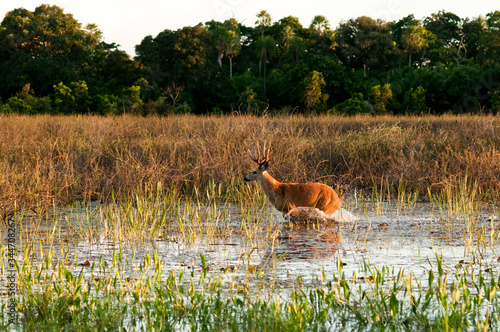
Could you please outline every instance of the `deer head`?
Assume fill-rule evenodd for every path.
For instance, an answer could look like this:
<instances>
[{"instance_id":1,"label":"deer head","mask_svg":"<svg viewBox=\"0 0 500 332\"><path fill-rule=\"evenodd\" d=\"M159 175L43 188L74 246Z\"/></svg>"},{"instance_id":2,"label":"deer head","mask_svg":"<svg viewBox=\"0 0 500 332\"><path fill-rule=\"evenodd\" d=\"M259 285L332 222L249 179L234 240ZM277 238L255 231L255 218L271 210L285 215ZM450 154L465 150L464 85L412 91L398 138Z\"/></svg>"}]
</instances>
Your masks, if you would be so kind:
<instances>
[{"instance_id":1,"label":"deer head","mask_svg":"<svg viewBox=\"0 0 500 332\"><path fill-rule=\"evenodd\" d=\"M254 162L258 164L258 168L245 176L244 179L246 181L254 181L259 179L259 178L262 174L263 173L269 169L269 164L270 148L269 146L266 150L266 144L264 144L263 153L262 157L261 154L260 147L261 146L257 145L257 154L252 155L250 151L248 151L248 153L250 157Z\"/></svg>"}]
</instances>

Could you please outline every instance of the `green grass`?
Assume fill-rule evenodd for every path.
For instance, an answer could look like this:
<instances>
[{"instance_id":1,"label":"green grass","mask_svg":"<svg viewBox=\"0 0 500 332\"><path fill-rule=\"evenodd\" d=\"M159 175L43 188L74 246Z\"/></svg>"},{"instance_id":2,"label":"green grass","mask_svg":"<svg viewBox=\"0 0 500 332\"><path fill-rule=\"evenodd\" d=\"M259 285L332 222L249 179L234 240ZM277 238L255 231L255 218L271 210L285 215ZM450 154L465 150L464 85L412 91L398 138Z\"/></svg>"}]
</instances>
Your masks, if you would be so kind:
<instances>
[{"instance_id":1,"label":"green grass","mask_svg":"<svg viewBox=\"0 0 500 332\"><path fill-rule=\"evenodd\" d=\"M263 282L254 272L248 272L249 283L230 287L226 286L229 270L218 275L207 273L204 269L186 274L181 271L165 271L161 258L148 255L135 265L125 260L118 249L110 262L99 261L86 268L68 263L48 254L42 263L35 264L27 258L18 268L19 280L18 312L19 324L16 328L20 330L72 330L76 331L130 329L167 329L259 331L290 330L294 331L331 329L364 330L493 330L500 328L498 312L500 308L497 292L500 284L500 278L493 272L486 274L467 265L452 271L446 270L440 257L436 256L437 266L427 272L427 279L420 280L410 273L387 266L373 267L364 262L359 275L348 276L341 269L337 275L325 276L313 286L304 286L300 278L295 280L293 289L285 296L272 290L256 295L248 289ZM30 255L30 248L25 248L25 255Z\"/></svg>"}]
</instances>

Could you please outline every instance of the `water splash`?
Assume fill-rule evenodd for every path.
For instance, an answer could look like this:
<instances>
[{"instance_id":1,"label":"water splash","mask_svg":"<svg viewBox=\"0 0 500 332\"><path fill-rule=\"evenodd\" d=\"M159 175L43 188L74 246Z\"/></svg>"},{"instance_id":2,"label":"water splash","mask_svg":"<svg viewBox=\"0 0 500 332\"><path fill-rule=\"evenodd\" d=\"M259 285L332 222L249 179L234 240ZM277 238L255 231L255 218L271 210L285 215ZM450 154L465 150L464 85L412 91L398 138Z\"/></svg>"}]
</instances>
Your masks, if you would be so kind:
<instances>
[{"instance_id":1,"label":"water splash","mask_svg":"<svg viewBox=\"0 0 500 332\"><path fill-rule=\"evenodd\" d=\"M342 208L336 211L330 216L325 213L317 208L309 207L298 207L291 210L285 215L285 219L294 222L310 221L319 222L352 222L357 220L357 217L348 211Z\"/></svg>"}]
</instances>

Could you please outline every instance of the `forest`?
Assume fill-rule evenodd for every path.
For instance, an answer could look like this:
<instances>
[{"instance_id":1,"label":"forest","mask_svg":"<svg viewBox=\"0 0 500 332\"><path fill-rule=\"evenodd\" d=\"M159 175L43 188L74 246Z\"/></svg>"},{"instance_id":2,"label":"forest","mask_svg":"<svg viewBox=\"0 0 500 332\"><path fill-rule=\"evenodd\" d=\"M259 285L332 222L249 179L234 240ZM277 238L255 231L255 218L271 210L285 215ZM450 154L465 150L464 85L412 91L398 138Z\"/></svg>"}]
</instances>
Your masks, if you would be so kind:
<instances>
[{"instance_id":1,"label":"forest","mask_svg":"<svg viewBox=\"0 0 500 332\"><path fill-rule=\"evenodd\" d=\"M82 24L58 6L42 5L31 11L19 7L6 13L0 27L0 114L95 114L99 115L130 114L144 115L153 114L164 115L176 113L213 114L239 113L244 114L294 113L351 115L360 114L390 114L497 113L500 109L500 10L475 18L463 18L444 10L418 21L412 14L398 21L389 22L364 16L343 21L333 29L325 16L317 15L309 25L304 26L296 17L290 16L274 21L269 13L264 10L256 14L255 26L246 26L231 18L223 22L211 21L175 30L164 30L156 36L148 35L135 47L136 55L133 59L115 43L104 43L102 31L94 24Z\"/></svg>"}]
</instances>

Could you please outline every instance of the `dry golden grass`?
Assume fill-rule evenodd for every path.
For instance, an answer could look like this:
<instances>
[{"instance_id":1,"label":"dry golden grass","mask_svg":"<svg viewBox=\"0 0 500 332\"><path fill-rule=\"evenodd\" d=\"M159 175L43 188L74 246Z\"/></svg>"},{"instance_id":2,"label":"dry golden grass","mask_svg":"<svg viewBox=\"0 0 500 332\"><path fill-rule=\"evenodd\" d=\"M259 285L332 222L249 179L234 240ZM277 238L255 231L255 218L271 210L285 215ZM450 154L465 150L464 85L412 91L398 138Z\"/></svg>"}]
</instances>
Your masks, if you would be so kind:
<instances>
[{"instance_id":1,"label":"dry golden grass","mask_svg":"<svg viewBox=\"0 0 500 332\"><path fill-rule=\"evenodd\" d=\"M318 181L333 185L351 183L354 187L367 189L383 182L396 191L401 181L407 191L438 191L447 186L457 186L459 180L467 176L469 183L475 183L492 197L497 197L500 185L500 118L488 116L396 117L392 116L376 117L361 116L350 118L325 116L309 117L296 116L262 117L246 116L200 117L182 115L169 117L37 116L0 116L0 206L3 214L11 212L15 203L33 208L52 204L53 200L60 204L76 200L110 200L112 192L117 199L129 197L141 186L161 182L166 190L175 190L182 194L191 195L194 187L203 191L211 180L230 192L250 192L241 178L254 167L246 154L248 148L252 149L257 141L272 144L271 172L276 179L289 182Z\"/></svg>"}]
</instances>

